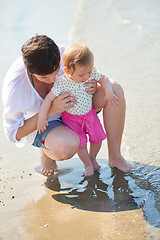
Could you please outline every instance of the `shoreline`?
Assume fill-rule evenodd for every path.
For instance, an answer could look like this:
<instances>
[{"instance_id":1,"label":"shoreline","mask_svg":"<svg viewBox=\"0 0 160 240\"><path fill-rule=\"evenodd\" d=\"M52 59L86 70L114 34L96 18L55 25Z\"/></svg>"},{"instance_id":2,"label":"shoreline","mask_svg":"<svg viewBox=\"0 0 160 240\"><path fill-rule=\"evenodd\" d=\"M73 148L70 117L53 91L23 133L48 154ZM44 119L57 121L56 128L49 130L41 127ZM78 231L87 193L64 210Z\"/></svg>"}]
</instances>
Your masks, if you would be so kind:
<instances>
[{"instance_id":1,"label":"shoreline","mask_svg":"<svg viewBox=\"0 0 160 240\"><path fill-rule=\"evenodd\" d=\"M1 203L1 240L17 239L30 240L52 239L61 240L59 239L70 240L80 239L87 240L90 238L96 240L107 239L112 240L124 239L124 240L150 239L159 240L160 229L152 226L144 219L142 209L137 209L132 202L124 209L117 210L113 209L112 200L105 209L106 200L110 199L112 184L109 183L112 181L111 171L107 164L107 159L100 158L106 154L104 145L98 158L102 164L100 172L100 178L98 174L97 189L97 198L98 204L92 206L95 197L90 194L91 190L96 191L94 186L92 186L93 181L88 182L92 184L87 186L87 181L83 176L84 171L83 166L79 159L75 157L70 160L58 163L60 170L58 177L45 177L38 173L39 163L39 156L38 152L29 150L26 155L20 156L24 150L20 150L17 158L9 159L1 158ZM109 198L105 195L99 195L104 192L108 194ZM129 179L130 183L133 180ZM97 207L102 205L102 208Z\"/></svg>"}]
</instances>

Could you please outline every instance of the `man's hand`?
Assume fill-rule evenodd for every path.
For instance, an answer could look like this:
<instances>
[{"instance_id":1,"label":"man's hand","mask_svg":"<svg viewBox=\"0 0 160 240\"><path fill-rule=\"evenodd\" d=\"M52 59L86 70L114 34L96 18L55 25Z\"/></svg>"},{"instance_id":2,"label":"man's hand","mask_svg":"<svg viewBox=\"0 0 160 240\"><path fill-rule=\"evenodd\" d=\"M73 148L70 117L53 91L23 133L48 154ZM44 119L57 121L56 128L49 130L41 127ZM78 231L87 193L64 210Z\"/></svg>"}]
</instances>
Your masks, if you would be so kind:
<instances>
[{"instance_id":1,"label":"man's hand","mask_svg":"<svg viewBox=\"0 0 160 240\"><path fill-rule=\"evenodd\" d=\"M119 103L118 97L113 93L111 93L109 94L104 96L104 101L108 103L109 104L114 105L118 105Z\"/></svg>"},{"instance_id":2,"label":"man's hand","mask_svg":"<svg viewBox=\"0 0 160 240\"><path fill-rule=\"evenodd\" d=\"M49 118L54 115L61 113L62 113L62 112L74 107L75 104L77 104L76 97L72 96L71 97L71 92L67 91L69 92L66 92L57 97L52 103L51 107L49 111L48 118Z\"/></svg>"},{"instance_id":3,"label":"man's hand","mask_svg":"<svg viewBox=\"0 0 160 240\"><path fill-rule=\"evenodd\" d=\"M94 94L96 92L97 84L96 80L93 79L85 83L84 82L84 86L86 87L86 92L89 94Z\"/></svg>"}]
</instances>

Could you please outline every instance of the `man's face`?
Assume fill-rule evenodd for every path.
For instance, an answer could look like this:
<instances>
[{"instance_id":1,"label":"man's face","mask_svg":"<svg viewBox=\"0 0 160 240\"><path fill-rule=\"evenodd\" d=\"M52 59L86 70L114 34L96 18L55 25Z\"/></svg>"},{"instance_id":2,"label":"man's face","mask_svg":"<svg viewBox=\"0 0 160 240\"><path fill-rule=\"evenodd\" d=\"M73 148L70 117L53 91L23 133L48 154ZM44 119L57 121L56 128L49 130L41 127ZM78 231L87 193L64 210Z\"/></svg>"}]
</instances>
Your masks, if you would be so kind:
<instances>
[{"instance_id":1,"label":"man's face","mask_svg":"<svg viewBox=\"0 0 160 240\"><path fill-rule=\"evenodd\" d=\"M35 75L36 78L40 81L46 83L50 83L48 84L53 83L56 81L56 77L60 69L60 65L58 68L58 69L50 74L45 75L41 76L43 75L32 74Z\"/></svg>"}]
</instances>

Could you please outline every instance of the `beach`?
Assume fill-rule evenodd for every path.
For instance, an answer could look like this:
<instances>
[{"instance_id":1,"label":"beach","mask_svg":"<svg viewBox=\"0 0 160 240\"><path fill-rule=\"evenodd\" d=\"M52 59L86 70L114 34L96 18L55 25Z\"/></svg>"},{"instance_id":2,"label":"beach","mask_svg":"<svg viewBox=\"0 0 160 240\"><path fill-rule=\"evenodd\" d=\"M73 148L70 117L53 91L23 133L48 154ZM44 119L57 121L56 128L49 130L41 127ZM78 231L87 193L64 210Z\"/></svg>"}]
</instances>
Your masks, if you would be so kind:
<instances>
[{"instance_id":1,"label":"beach","mask_svg":"<svg viewBox=\"0 0 160 240\"><path fill-rule=\"evenodd\" d=\"M83 165L76 154L72 159L58 163L60 173L56 176L45 177L40 174L40 161L38 149L28 145L19 149L4 136L2 117L0 120L0 134L1 138L0 147L0 240L22 239L33 240L49 239L78 240L86 240L90 239L99 240L115 240L160 239L160 136L159 132L160 126L160 93L160 70L159 66L160 58L160 14L160 5L158 0L148 1L140 1L114 0L106 1L102 0L98 2L94 0L67 1L49 0L45 2L28 0L23 3L19 0L13 2L1 0L0 5L1 33L0 57L1 71L1 90L6 72L14 60L19 57L22 44L35 34L45 34L54 39L56 43L67 45L76 42L84 43L93 51L95 58L95 64L98 70L106 75L111 79L117 80L123 87L125 94L127 107L125 127L122 142L122 155L135 166L131 172L125 174L116 169L108 168L107 144L105 139L97 158L101 168L92 178L85 178ZM2 99L0 105L1 116L3 111ZM102 111L99 116L102 123Z\"/></svg>"},{"instance_id":2,"label":"beach","mask_svg":"<svg viewBox=\"0 0 160 240\"><path fill-rule=\"evenodd\" d=\"M145 181L138 179L134 179L134 173L124 174L116 169L112 170L107 166L107 160L103 158L106 153L106 148L103 144L103 148L99 157L99 161L102 167L94 176L88 179L84 177L84 172L83 165L77 157L70 160L59 163L60 174L57 176L44 177L39 172L39 157L38 152L34 152L27 149L25 155L20 149L21 155L19 154L15 157L17 151L12 151L13 157L11 160L10 154L6 154L1 161L1 216L0 214L1 226L0 232L1 239L7 240L14 239L32 239L36 240L47 239L65 240L74 239L83 240L93 239L97 240L102 239L129 239L133 240L142 239L159 239L160 232L159 227L153 226L154 219L158 217L155 210L152 205L153 203L152 194L146 199L151 190L144 189ZM150 209L146 209L142 204L152 207L152 215ZM135 182L140 180L140 183ZM143 203L144 199L147 202ZM148 189L150 187L146 184Z\"/></svg>"}]
</instances>

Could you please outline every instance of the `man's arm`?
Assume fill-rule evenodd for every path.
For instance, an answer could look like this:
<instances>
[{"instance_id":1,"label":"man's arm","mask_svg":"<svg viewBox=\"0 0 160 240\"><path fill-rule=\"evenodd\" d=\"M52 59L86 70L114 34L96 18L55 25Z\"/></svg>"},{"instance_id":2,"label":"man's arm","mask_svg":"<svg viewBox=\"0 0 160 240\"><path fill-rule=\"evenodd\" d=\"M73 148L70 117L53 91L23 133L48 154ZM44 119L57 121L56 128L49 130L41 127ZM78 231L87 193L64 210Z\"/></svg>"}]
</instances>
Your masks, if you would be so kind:
<instances>
[{"instance_id":1,"label":"man's arm","mask_svg":"<svg viewBox=\"0 0 160 240\"><path fill-rule=\"evenodd\" d=\"M74 107L74 106L77 102L75 97L73 96L69 96L72 94L69 92L67 92L59 96L52 102L51 107L49 110L49 112L47 118L48 119L52 116L63 112L64 111L70 108ZM40 113L38 113L36 114L30 118L26 120L24 120L24 125L18 128L17 134L16 135L16 139L19 140L24 137L35 131L37 128L38 114Z\"/></svg>"},{"instance_id":2,"label":"man's arm","mask_svg":"<svg viewBox=\"0 0 160 240\"><path fill-rule=\"evenodd\" d=\"M113 93L112 85L110 81L105 75L101 74L101 76L98 82L100 83L104 91L104 101L106 101L110 104L118 104L118 100L117 96Z\"/></svg>"}]
</instances>

